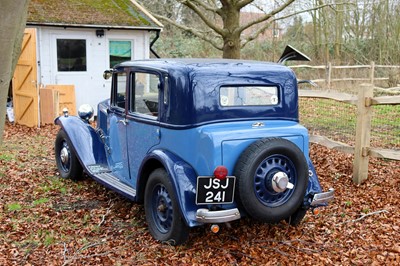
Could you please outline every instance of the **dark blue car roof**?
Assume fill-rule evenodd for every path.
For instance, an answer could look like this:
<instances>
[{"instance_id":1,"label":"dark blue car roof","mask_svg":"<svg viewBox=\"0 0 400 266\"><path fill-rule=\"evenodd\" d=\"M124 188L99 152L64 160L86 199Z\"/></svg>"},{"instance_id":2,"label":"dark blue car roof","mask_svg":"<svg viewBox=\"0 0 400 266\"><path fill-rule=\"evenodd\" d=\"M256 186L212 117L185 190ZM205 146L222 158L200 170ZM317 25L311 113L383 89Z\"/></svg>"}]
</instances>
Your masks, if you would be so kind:
<instances>
[{"instance_id":1,"label":"dark blue car roof","mask_svg":"<svg viewBox=\"0 0 400 266\"><path fill-rule=\"evenodd\" d=\"M242 120L279 119L298 121L298 103L297 80L292 70L280 64L265 62L241 60L219 59L150 59L125 62L116 66L116 68L132 68L138 70L151 70L168 74L169 78L170 97L168 105L161 108L160 121L168 125L182 127L191 127L206 123L231 120L233 121ZM279 104L274 106L244 106L224 107L219 104L219 87L229 85L277 86L280 90Z\"/></svg>"}]
</instances>

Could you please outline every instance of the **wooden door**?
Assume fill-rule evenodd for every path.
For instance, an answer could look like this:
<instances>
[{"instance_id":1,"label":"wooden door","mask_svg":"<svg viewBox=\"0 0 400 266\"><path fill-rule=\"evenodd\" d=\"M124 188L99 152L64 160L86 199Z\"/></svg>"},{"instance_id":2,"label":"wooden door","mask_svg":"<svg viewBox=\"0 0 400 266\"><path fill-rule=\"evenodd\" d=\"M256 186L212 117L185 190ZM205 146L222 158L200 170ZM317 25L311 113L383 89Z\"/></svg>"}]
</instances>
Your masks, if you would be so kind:
<instances>
[{"instance_id":1,"label":"wooden door","mask_svg":"<svg viewBox=\"0 0 400 266\"><path fill-rule=\"evenodd\" d=\"M15 70L12 83L13 85L13 99L15 119L16 123L32 127L39 126L39 107L38 100L37 71L36 48L36 29L32 28L26 28L24 34L20 57Z\"/></svg>"}]
</instances>

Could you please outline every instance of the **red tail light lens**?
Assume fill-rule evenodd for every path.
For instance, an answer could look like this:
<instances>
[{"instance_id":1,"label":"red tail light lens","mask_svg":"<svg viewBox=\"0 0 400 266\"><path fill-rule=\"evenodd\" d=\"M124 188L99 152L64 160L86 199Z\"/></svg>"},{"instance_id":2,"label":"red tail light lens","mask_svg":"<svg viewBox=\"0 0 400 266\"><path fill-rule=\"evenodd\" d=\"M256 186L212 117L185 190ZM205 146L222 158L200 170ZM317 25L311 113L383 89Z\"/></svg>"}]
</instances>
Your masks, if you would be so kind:
<instances>
[{"instance_id":1,"label":"red tail light lens","mask_svg":"<svg viewBox=\"0 0 400 266\"><path fill-rule=\"evenodd\" d=\"M220 179L225 179L227 177L228 173L228 169L224 166L217 166L214 171L214 175L216 178L222 180Z\"/></svg>"}]
</instances>

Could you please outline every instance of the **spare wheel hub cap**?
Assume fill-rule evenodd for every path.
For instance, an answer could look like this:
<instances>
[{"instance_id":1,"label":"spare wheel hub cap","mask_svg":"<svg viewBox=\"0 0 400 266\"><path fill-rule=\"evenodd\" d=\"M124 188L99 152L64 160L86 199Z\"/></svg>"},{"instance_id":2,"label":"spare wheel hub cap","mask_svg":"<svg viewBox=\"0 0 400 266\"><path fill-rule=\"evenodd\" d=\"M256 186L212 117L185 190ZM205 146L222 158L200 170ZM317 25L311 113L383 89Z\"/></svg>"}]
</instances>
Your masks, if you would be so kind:
<instances>
[{"instance_id":1,"label":"spare wheel hub cap","mask_svg":"<svg viewBox=\"0 0 400 266\"><path fill-rule=\"evenodd\" d=\"M272 187L275 192L283 192L287 189L293 189L294 185L288 181L290 180L285 172L278 172L276 173L275 173L272 179Z\"/></svg>"}]
</instances>

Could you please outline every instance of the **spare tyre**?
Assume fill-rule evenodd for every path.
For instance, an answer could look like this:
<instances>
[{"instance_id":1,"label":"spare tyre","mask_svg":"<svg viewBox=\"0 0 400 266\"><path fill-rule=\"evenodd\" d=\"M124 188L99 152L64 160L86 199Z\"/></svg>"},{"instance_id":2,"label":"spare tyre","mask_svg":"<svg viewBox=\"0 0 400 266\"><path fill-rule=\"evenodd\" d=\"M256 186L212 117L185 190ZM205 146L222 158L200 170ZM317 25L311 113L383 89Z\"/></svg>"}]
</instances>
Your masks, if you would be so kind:
<instances>
[{"instance_id":1,"label":"spare tyre","mask_svg":"<svg viewBox=\"0 0 400 266\"><path fill-rule=\"evenodd\" d=\"M292 142L288 140L280 138L265 138L252 143L241 155L238 160L235 167L235 175L237 178L236 195L236 199L240 206L252 217L264 222L275 223L288 218L298 210L303 201L308 183L308 164L302 151Z\"/></svg>"}]
</instances>

